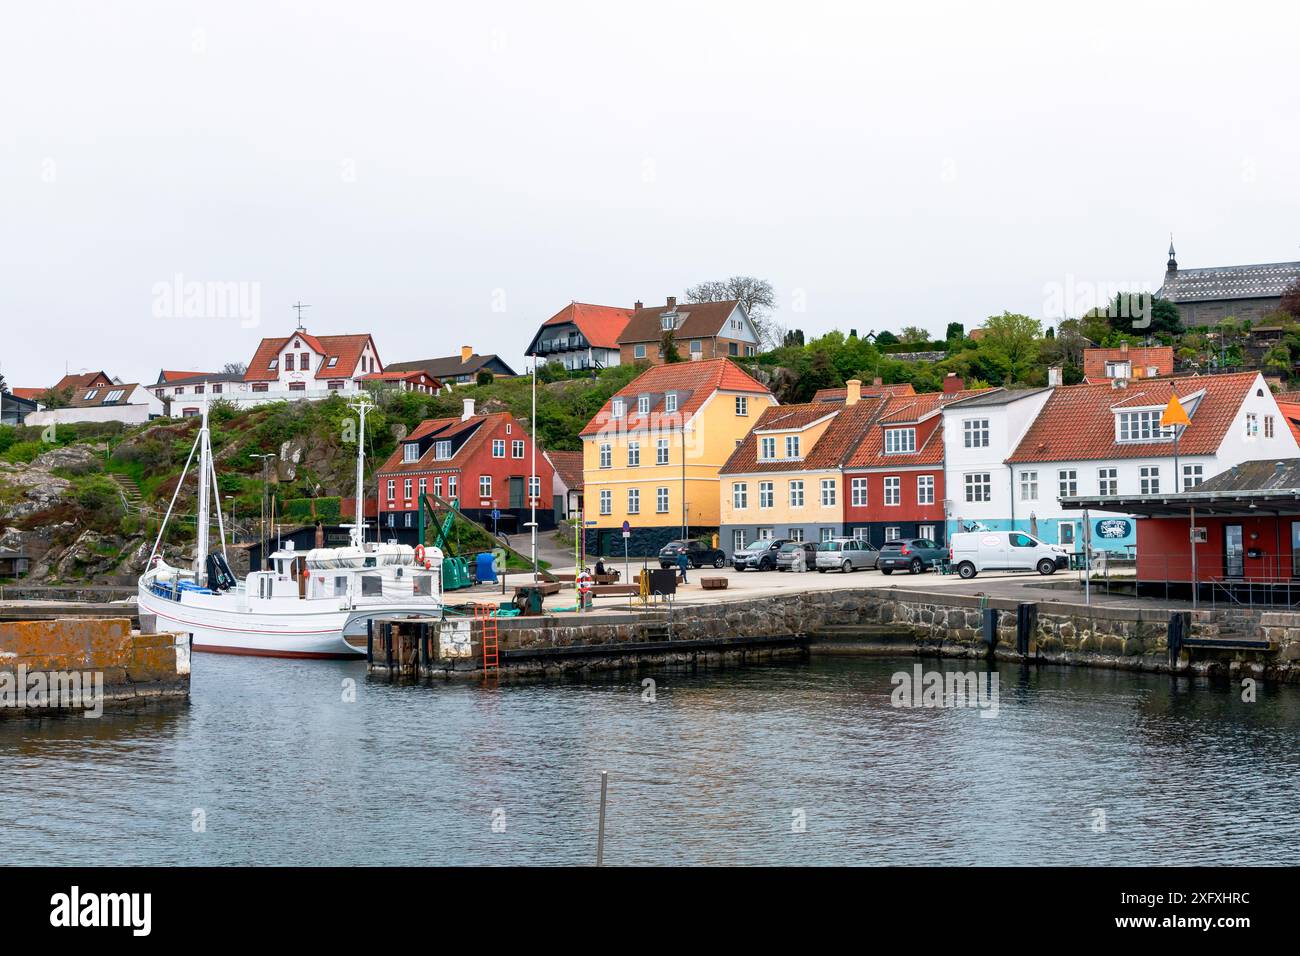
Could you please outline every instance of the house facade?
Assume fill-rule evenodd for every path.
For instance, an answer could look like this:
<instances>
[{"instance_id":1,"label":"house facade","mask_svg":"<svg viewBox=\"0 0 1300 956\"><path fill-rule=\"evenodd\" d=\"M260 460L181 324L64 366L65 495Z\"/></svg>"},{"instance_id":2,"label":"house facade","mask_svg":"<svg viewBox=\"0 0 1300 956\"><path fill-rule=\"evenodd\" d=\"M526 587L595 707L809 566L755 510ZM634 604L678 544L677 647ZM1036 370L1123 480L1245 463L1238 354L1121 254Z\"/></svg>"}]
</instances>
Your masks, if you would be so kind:
<instances>
[{"instance_id":1,"label":"house facade","mask_svg":"<svg viewBox=\"0 0 1300 956\"><path fill-rule=\"evenodd\" d=\"M1015 494L1016 526L1050 541L1081 549L1085 533L1090 536L1092 550L1125 553L1139 547L1136 523L1131 513L1094 510L1086 528L1079 510L1063 508L1060 501L1086 495L1105 497L1172 494L1195 490L1201 483L1242 462L1257 459L1289 459L1300 455L1295 435L1262 376L1257 371L1214 376L1078 385L1056 389L1006 460L1005 469ZM1178 429L1177 449L1173 439L1175 429L1158 424L1172 396L1176 395L1190 422Z\"/></svg>"},{"instance_id":2,"label":"house facade","mask_svg":"<svg viewBox=\"0 0 1300 956\"><path fill-rule=\"evenodd\" d=\"M1157 295L1174 303L1178 308L1183 325L1188 328L1215 325L1230 316L1257 324L1266 316L1280 309L1282 295L1293 284L1300 281L1300 261L1267 263L1187 269L1179 268L1171 240L1164 282Z\"/></svg>"},{"instance_id":3,"label":"house facade","mask_svg":"<svg viewBox=\"0 0 1300 956\"><path fill-rule=\"evenodd\" d=\"M557 520L577 520L584 510L583 455L581 451L548 451L544 453L554 472L552 493Z\"/></svg>"},{"instance_id":4,"label":"house facade","mask_svg":"<svg viewBox=\"0 0 1300 956\"><path fill-rule=\"evenodd\" d=\"M363 390L365 376L384 371L373 338L368 334L316 336L299 327L290 335L278 338L263 338L243 375L245 388L222 396L244 404L289 399L322 399L334 394L354 395Z\"/></svg>"},{"instance_id":5,"label":"house facade","mask_svg":"<svg viewBox=\"0 0 1300 956\"><path fill-rule=\"evenodd\" d=\"M550 490L554 481L554 469L540 449L534 458L532 439L525 427L509 413L476 414L474 400L469 399L461 417L426 420L399 442L396 450L378 471L380 535L408 543L417 543L419 495L424 493L459 502L463 514L480 524L504 534L527 533L535 502L539 533L555 529L555 517Z\"/></svg>"},{"instance_id":6,"label":"house facade","mask_svg":"<svg viewBox=\"0 0 1300 956\"><path fill-rule=\"evenodd\" d=\"M164 403L170 416L176 418L198 416L204 404L223 399L236 402L241 397L253 394L245 386L244 376L239 373L197 373L187 376L180 376L174 373L164 373L168 378L147 388Z\"/></svg>"},{"instance_id":7,"label":"house facade","mask_svg":"<svg viewBox=\"0 0 1300 956\"><path fill-rule=\"evenodd\" d=\"M942 415L946 537L961 530L1031 530L1030 515L1013 494L1013 485L1006 459L1018 445L1052 393L1050 388L1012 390L1000 388L992 391L951 402L943 406Z\"/></svg>"},{"instance_id":8,"label":"house facade","mask_svg":"<svg viewBox=\"0 0 1300 956\"><path fill-rule=\"evenodd\" d=\"M887 399L887 404L860 441L845 464L845 533L879 547L887 541L908 537L919 537L943 543L946 539L944 502L946 495L944 464L944 405L996 390L964 390L959 380L950 380L949 391L916 395L900 395Z\"/></svg>"},{"instance_id":9,"label":"house facade","mask_svg":"<svg viewBox=\"0 0 1300 956\"><path fill-rule=\"evenodd\" d=\"M785 538L799 541L822 542L844 534L845 499L844 462L888 400L883 398L861 399L859 381L850 382L844 401L768 407L720 471L720 546L733 553L755 541Z\"/></svg>"},{"instance_id":10,"label":"house facade","mask_svg":"<svg viewBox=\"0 0 1300 956\"><path fill-rule=\"evenodd\" d=\"M567 370L598 369L619 365L621 361L619 339L633 314L633 309L572 302L545 322L534 336L525 353L546 362L555 362Z\"/></svg>"},{"instance_id":11,"label":"house facade","mask_svg":"<svg viewBox=\"0 0 1300 956\"><path fill-rule=\"evenodd\" d=\"M767 408L777 403L772 393L727 358L668 364L651 368L611 397L582 431L587 552L599 554L623 553L622 523L630 525L629 553L639 556L655 555L666 542L683 537L713 537L720 529L719 485L721 469Z\"/></svg>"},{"instance_id":12,"label":"house facade","mask_svg":"<svg viewBox=\"0 0 1300 956\"><path fill-rule=\"evenodd\" d=\"M640 301L636 303L626 326L618 338L621 364L665 365L663 346L665 336L670 332L681 361L708 361L723 357L739 358L756 356L759 350L758 334L743 307L736 301L678 304L675 297L669 297L664 306L645 307Z\"/></svg>"}]
</instances>

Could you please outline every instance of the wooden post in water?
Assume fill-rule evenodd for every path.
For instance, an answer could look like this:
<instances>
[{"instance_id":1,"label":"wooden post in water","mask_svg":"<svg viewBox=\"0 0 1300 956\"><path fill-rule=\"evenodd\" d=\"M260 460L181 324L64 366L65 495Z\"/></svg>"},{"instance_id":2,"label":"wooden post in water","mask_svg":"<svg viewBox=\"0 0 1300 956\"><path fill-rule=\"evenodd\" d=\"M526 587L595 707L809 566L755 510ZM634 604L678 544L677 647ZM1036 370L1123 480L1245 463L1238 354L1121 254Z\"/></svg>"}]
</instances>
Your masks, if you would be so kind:
<instances>
[{"instance_id":1,"label":"wooden post in water","mask_svg":"<svg viewBox=\"0 0 1300 956\"><path fill-rule=\"evenodd\" d=\"M603 856L606 814L608 771L601 771L601 787L596 867L603 866Z\"/></svg>"}]
</instances>

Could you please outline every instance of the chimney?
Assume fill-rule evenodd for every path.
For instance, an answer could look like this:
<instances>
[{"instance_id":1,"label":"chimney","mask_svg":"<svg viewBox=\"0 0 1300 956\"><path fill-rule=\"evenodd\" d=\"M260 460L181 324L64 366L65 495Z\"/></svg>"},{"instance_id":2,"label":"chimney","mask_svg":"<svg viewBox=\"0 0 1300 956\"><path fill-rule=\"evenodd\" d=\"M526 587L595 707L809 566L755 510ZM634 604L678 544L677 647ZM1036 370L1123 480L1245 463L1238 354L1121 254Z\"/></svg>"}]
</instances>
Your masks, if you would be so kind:
<instances>
[{"instance_id":1,"label":"chimney","mask_svg":"<svg viewBox=\"0 0 1300 956\"><path fill-rule=\"evenodd\" d=\"M965 385L964 379L952 371L945 376L943 383L943 394L951 394L962 391Z\"/></svg>"},{"instance_id":2,"label":"chimney","mask_svg":"<svg viewBox=\"0 0 1300 956\"><path fill-rule=\"evenodd\" d=\"M464 345L461 350L461 358L462 364L468 363L473 355L473 350L472 346Z\"/></svg>"},{"instance_id":3,"label":"chimney","mask_svg":"<svg viewBox=\"0 0 1300 956\"><path fill-rule=\"evenodd\" d=\"M851 379L846 382L846 396L845 403L846 407L851 407L857 404L861 399L861 394L862 382L857 379Z\"/></svg>"},{"instance_id":4,"label":"chimney","mask_svg":"<svg viewBox=\"0 0 1300 956\"><path fill-rule=\"evenodd\" d=\"M467 398L463 400L463 408L462 421L467 421L475 416L475 399L471 398Z\"/></svg>"},{"instance_id":5,"label":"chimney","mask_svg":"<svg viewBox=\"0 0 1300 956\"><path fill-rule=\"evenodd\" d=\"M671 312L675 310L676 308L677 301L675 296L669 296L667 299L667 311Z\"/></svg>"},{"instance_id":6,"label":"chimney","mask_svg":"<svg viewBox=\"0 0 1300 956\"><path fill-rule=\"evenodd\" d=\"M1049 387L1060 387L1063 383L1063 370L1061 366L1051 366L1048 368L1047 383Z\"/></svg>"},{"instance_id":7,"label":"chimney","mask_svg":"<svg viewBox=\"0 0 1300 956\"><path fill-rule=\"evenodd\" d=\"M634 304L634 309L639 311L644 308L642 300L636 300Z\"/></svg>"},{"instance_id":8,"label":"chimney","mask_svg":"<svg viewBox=\"0 0 1300 956\"><path fill-rule=\"evenodd\" d=\"M883 379L880 377L874 377L872 384L873 386L878 387L883 385Z\"/></svg>"},{"instance_id":9,"label":"chimney","mask_svg":"<svg viewBox=\"0 0 1300 956\"><path fill-rule=\"evenodd\" d=\"M1129 345L1127 341L1123 341L1120 346L1121 356L1127 357L1129 349Z\"/></svg>"}]
</instances>

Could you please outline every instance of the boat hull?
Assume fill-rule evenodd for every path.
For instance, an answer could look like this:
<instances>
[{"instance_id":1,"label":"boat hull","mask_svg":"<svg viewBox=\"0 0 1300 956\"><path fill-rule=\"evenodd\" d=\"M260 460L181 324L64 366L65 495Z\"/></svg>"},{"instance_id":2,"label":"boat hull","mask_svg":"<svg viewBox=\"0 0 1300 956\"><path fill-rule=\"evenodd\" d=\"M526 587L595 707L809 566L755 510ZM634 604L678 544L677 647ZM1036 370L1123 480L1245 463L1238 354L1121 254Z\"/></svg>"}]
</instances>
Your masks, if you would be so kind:
<instances>
[{"instance_id":1,"label":"boat hull","mask_svg":"<svg viewBox=\"0 0 1300 956\"><path fill-rule=\"evenodd\" d=\"M292 613L252 614L238 609L238 599L233 595L185 595L181 601L166 600L142 585L138 591L139 613L154 615L158 629L191 634L192 650L199 652L268 657L321 659L364 659L364 652L346 642L345 634L364 632L366 621L372 618L393 615L410 615L436 618L441 616L441 607L395 605L362 609L309 609Z\"/></svg>"}]
</instances>

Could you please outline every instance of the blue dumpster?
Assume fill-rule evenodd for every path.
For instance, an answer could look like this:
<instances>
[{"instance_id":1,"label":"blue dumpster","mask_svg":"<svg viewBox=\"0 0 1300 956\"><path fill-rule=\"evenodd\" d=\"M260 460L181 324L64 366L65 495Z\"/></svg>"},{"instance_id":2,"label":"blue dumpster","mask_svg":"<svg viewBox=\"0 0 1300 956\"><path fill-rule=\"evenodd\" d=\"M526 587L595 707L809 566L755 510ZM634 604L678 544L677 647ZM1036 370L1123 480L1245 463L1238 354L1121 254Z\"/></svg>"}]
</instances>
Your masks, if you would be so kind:
<instances>
[{"instance_id":1,"label":"blue dumpster","mask_svg":"<svg viewBox=\"0 0 1300 956\"><path fill-rule=\"evenodd\" d=\"M477 554L476 565L476 576L479 583L494 583L498 581L496 573L493 554L489 552L485 552Z\"/></svg>"}]
</instances>

